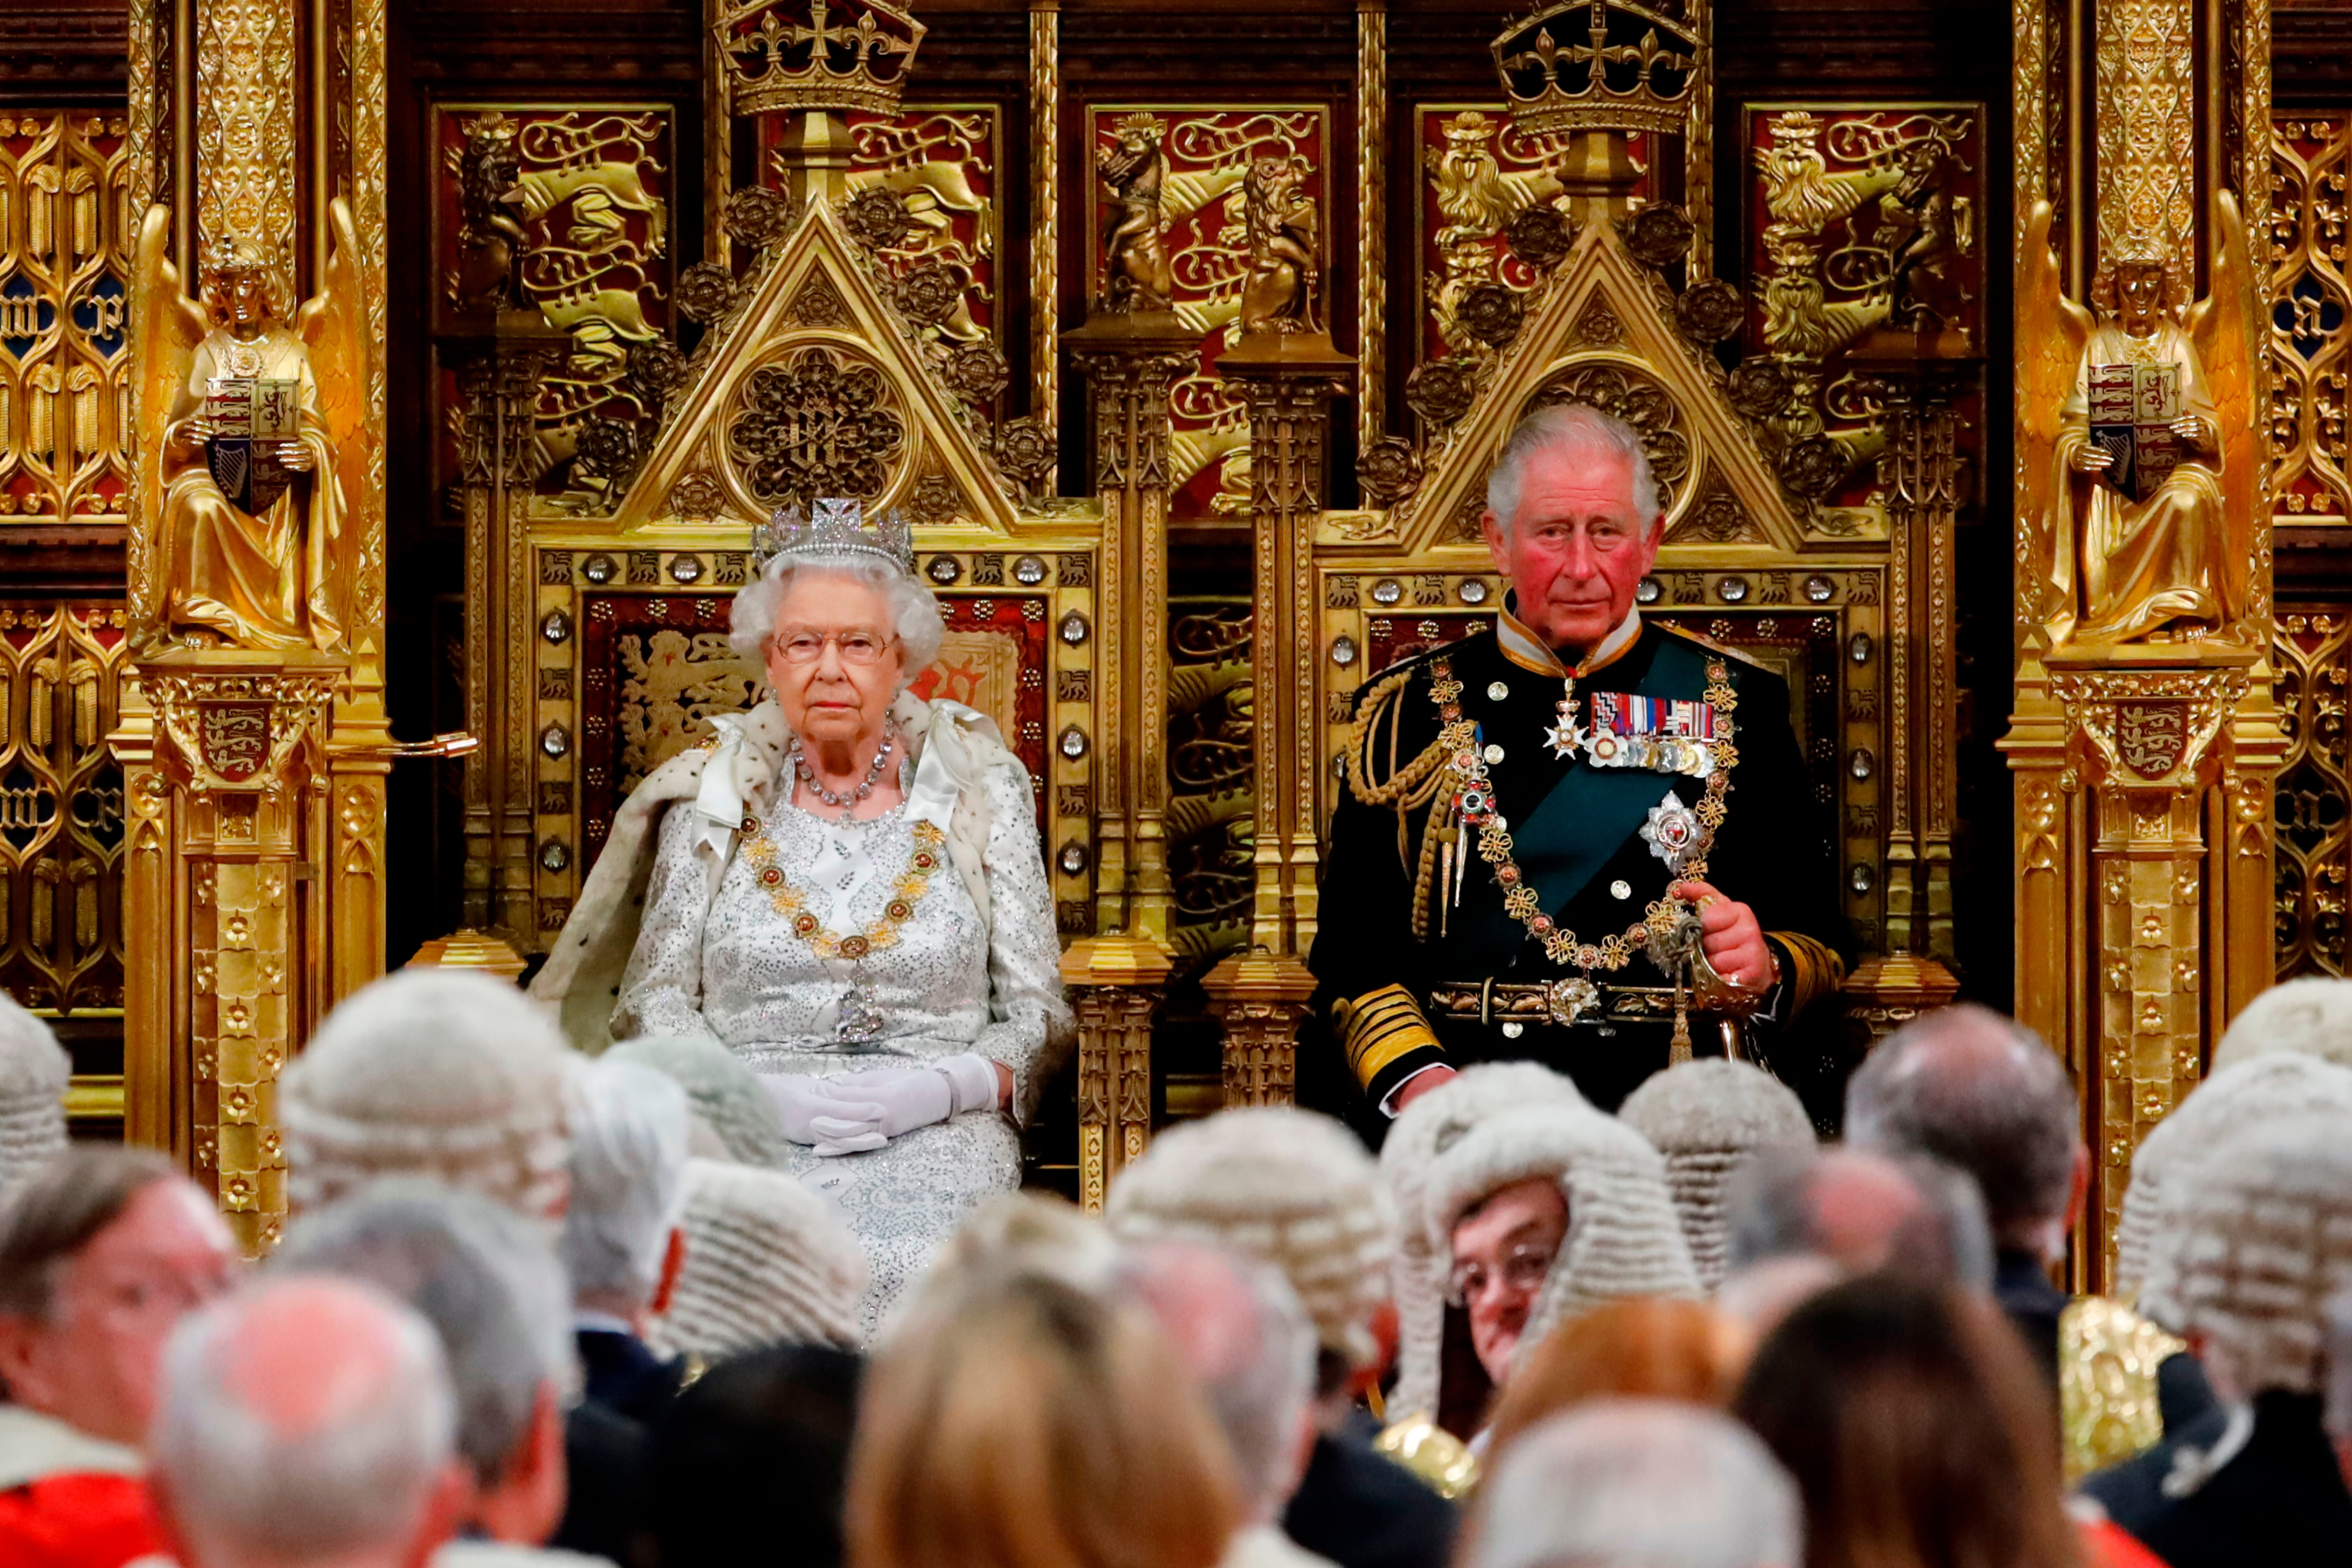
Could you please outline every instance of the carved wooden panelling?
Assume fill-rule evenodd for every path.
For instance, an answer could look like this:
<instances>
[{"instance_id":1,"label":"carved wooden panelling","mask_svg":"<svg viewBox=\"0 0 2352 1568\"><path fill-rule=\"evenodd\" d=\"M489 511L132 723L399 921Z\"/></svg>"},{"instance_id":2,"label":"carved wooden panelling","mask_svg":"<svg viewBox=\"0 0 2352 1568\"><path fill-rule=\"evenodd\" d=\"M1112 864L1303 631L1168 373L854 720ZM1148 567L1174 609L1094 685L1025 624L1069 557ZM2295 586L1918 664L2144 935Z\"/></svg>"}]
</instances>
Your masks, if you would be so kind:
<instances>
[{"instance_id":1,"label":"carved wooden panelling","mask_svg":"<svg viewBox=\"0 0 2352 1568\"><path fill-rule=\"evenodd\" d=\"M463 198L461 182L468 139L499 123L509 126L520 171L519 220L525 236L521 286L546 321L572 338L570 357L542 380L535 415L539 441L530 465L545 491L563 496L566 510L601 510L609 504L613 480L594 460L574 463L593 421L636 422L658 412L657 395L645 373L631 374L631 351L669 338L676 264L671 238L674 128L668 107L644 103L578 106L468 103L437 106L435 138L443 161L436 208L436 255L444 294L454 294ZM443 408L458 406L454 373L443 377ZM455 447L445 444L444 476L454 471Z\"/></svg>"},{"instance_id":2,"label":"carved wooden panelling","mask_svg":"<svg viewBox=\"0 0 2352 1568\"><path fill-rule=\"evenodd\" d=\"M1171 942L1183 959L1204 959L1239 947L1248 939L1255 876L1254 680L1250 604L1245 598L1181 598L1170 605L1167 832L1175 910Z\"/></svg>"},{"instance_id":3,"label":"carved wooden panelling","mask_svg":"<svg viewBox=\"0 0 2352 1568\"><path fill-rule=\"evenodd\" d=\"M2271 431L2274 459L2274 516L2279 522L2344 524L2352 515L2352 489L2346 437L2347 316L2352 299L2346 275L2346 195L2347 151L2352 151L2352 114L2281 116L2274 123L2273 147L2271 320Z\"/></svg>"},{"instance_id":4,"label":"carved wooden panelling","mask_svg":"<svg viewBox=\"0 0 2352 1568\"><path fill-rule=\"evenodd\" d=\"M2347 689L2352 687L2352 616L2342 607L2281 605L2273 643L2278 718L2291 742L2276 781L2275 911L2277 973L2281 979L2306 973L2345 974L2347 869L2352 869L2352 776L2347 776Z\"/></svg>"},{"instance_id":5,"label":"carved wooden panelling","mask_svg":"<svg viewBox=\"0 0 2352 1568\"><path fill-rule=\"evenodd\" d=\"M47 1009L119 1008L122 1004L122 946L119 914L124 801L122 774L105 741L116 722L118 684L124 662L123 613L119 605L51 601L0 602L0 987L27 1006Z\"/></svg>"},{"instance_id":6,"label":"carved wooden panelling","mask_svg":"<svg viewBox=\"0 0 2352 1568\"><path fill-rule=\"evenodd\" d=\"M1557 154L1556 138L1528 134L1511 121L1502 103L1422 103L1414 109L1420 170L1414 187L1418 262L1413 274L1415 320L1420 323L1416 359L1489 353L1459 323L1458 311L1462 293L1482 282L1497 281L1523 292L1532 289L1540 276L1512 252L1501 236L1509 221L1529 206L1560 197L1563 189L1549 167ZM1633 156L1644 169L1635 193L1649 194L1649 134L1636 132L1628 138Z\"/></svg>"},{"instance_id":7,"label":"carved wooden panelling","mask_svg":"<svg viewBox=\"0 0 2352 1568\"><path fill-rule=\"evenodd\" d=\"M1886 495L1878 460L1886 444L1882 405L1868 378L1827 363L1875 329L1911 330L1925 310L1982 346L1984 142L1980 105L1913 105L1759 104L1746 110L1748 349L1788 365L1793 389L1775 422L1789 441L1782 477L1794 500L1809 508L1807 531L1836 538L1873 532L1885 527ZM1962 428L1972 450L1979 421L1964 416Z\"/></svg>"},{"instance_id":8,"label":"carved wooden panelling","mask_svg":"<svg viewBox=\"0 0 2352 1568\"><path fill-rule=\"evenodd\" d=\"M1161 107L1130 105L1091 105L1087 115L1095 149L1115 148L1120 120L1144 113L1158 118L1165 168L1161 195L1162 240L1171 265L1175 314L1202 336L1198 365L1171 386L1169 461L1173 517L1245 516L1250 512L1249 435L1244 400L1215 374L1214 362L1235 343L1248 256L1243 184L1251 161L1292 155L1307 160L1302 195L1325 219L1316 236L1328 277L1329 254L1329 130L1326 114L1318 106ZM1097 181L1087 211L1097 277L1103 268L1103 194Z\"/></svg>"},{"instance_id":9,"label":"carved wooden panelling","mask_svg":"<svg viewBox=\"0 0 2352 1568\"><path fill-rule=\"evenodd\" d=\"M0 113L0 518L121 520L127 479L131 397L126 333L129 237L121 228L128 200L123 119L75 111Z\"/></svg>"}]
</instances>

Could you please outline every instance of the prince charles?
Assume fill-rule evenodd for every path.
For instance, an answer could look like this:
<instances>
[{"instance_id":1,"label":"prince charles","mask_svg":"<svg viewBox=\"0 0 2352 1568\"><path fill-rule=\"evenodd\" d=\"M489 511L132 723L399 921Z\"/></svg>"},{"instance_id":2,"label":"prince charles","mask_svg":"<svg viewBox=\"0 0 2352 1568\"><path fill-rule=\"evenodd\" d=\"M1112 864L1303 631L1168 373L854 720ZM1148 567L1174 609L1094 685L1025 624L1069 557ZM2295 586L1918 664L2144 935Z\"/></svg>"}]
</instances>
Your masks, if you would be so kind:
<instances>
[{"instance_id":1,"label":"prince charles","mask_svg":"<svg viewBox=\"0 0 2352 1568\"><path fill-rule=\"evenodd\" d=\"M1495 627L1425 652L1374 678L1361 692L1321 888L1322 921L1310 958L1328 1055L1303 1070L1320 1079L1341 1062L1370 1104L1389 1116L1472 1062L1534 1058L1570 1075L1597 1106L1612 1110L1643 1079L1679 1054L1741 1049L1804 1086L1813 1064L1775 1059L1773 1037L1843 975L1832 866L1792 730L1787 684L1736 652L1642 617L1635 591L1655 560L1664 524L1656 488L1636 432L1597 409L1574 405L1538 411L1514 430L1489 479L1483 533L1509 590Z\"/></svg>"}]
</instances>

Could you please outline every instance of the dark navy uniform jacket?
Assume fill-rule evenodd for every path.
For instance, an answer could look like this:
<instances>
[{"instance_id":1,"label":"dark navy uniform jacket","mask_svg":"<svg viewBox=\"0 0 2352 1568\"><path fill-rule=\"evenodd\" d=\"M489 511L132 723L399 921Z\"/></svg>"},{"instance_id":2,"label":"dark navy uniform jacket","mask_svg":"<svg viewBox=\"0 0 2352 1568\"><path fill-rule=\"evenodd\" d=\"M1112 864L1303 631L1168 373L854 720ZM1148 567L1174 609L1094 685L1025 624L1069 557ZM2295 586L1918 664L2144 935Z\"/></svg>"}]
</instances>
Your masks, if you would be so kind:
<instances>
[{"instance_id":1,"label":"dark navy uniform jacket","mask_svg":"<svg viewBox=\"0 0 2352 1568\"><path fill-rule=\"evenodd\" d=\"M1505 610L1499 626L1408 660L1368 682L1358 699L1357 733L1323 868L1318 933L1308 963L1318 986L1301 1055L1302 1090L1357 1119L1424 1066L1534 1058L1570 1075L1596 1105L1609 1110L1668 1058L1671 1015L1628 1016L1633 995L1616 995L1571 1025L1444 1017L1429 1005L1433 985L1555 982L1580 973L1557 964L1503 905L1503 889L1465 829L1454 852L1470 856L1456 903L1424 854L1424 833L1445 821L1453 794L1444 782L1421 805L1372 804L1437 742L1443 721L1431 689L1435 665L1449 665L1463 718L1475 722L1497 813L1506 819L1518 868L1548 916L1588 943L1627 931L1676 879L1640 830L1668 795L1695 809L1706 793L1702 778L1639 767L1597 767L1580 752L1556 759L1543 739L1563 689L1557 661ZM1695 701L1705 698L1711 667L1723 670L1735 694L1735 756L1705 879L1727 897L1751 906L1781 966L1781 983L1748 1030L1754 1052L1803 1090L1817 1064L1773 1059L1770 1038L1841 980L1850 939L1838 914L1826 809L1813 798L1792 729L1787 683L1740 655L1647 620L1622 650L1592 663L1577 681L1578 718L1591 723L1595 691ZM1626 967L1591 974L1602 988L1649 987L1648 1009L1672 980L1638 952ZM1716 1033L1694 1017L1696 1048L1706 1055Z\"/></svg>"}]
</instances>

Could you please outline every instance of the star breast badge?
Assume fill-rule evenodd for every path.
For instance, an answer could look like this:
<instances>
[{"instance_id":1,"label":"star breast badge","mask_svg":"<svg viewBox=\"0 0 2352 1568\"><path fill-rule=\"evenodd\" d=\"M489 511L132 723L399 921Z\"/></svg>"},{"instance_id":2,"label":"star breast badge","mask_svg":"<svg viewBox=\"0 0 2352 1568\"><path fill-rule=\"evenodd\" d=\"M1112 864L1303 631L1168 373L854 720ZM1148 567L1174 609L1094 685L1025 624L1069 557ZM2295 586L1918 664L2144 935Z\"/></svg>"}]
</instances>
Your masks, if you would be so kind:
<instances>
[{"instance_id":1,"label":"star breast badge","mask_svg":"<svg viewBox=\"0 0 2352 1568\"><path fill-rule=\"evenodd\" d=\"M1646 822L1638 829L1639 836L1649 845L1652 852L1677 875L1697 847L1703 828L1696 813L1670 790L1659 805L1648 810Z\"/></svg>"}]
</instances>

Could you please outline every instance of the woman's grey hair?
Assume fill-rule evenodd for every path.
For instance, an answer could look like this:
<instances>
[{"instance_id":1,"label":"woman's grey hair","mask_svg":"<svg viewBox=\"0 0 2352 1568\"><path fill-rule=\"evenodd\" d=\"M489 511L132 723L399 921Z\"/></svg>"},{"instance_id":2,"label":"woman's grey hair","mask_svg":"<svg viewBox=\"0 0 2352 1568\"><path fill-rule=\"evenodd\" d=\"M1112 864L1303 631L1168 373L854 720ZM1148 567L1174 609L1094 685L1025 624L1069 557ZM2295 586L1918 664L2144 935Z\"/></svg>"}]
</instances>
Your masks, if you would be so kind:
<instances>
[{"instance_id":1,"label":"woman's grey hair","mask_svg":"<svg viewBox=\"0 0 2352 1568\"><path fill-rule=\"evenodd\" d=\"M286 1243L271 1258L272 1272L329 1275L370 1283L417 1310L438 1334L448 1366L457 1412L457 1449L481 1486L495 1484L528 1439L542 1390L567 1403L578 1382L568 1279L543 1231L489 1199L411 1177L385 1181L294 1223Z\"/></svg>"},{"instance_id":2,"label":"woman's grey hair","mask_svg":"<svg viewBox=\"0 0 2352 1568\"><path fill-rule=\"evenodd\" d=\"M737 594L732 603L730 646L746 658L761 659L766 640L773 634L776 615L796 574L803 573L846 577L865 584L881 597L901 646L903 679L910 680L935 661L944 640L944 619L935 595L919 580L867 555L779 555Z\"/></svg>"},{"instance_id":3,"label":"woman's grey hair","mask_svg":"<svg viewBox=\"0 0 2352 1568\"><path fill-rule=\"evenodd\" d=\"M263 1329L253 1322L278 1290L318 1288L315 1281L264 1283L192 1314L177 1327L163 1353L160 1409L149 1447L159 1490L177 1527L217 1559L291 1564L335 1561L394 1545L414 1528L454 1449L455 1410L443 1353L434 1331L415 1312L360 1286L335 1289L364 1291L380 1313L381 1357L370 1357L364 1388L347 1389L332 1413L317 1421L291 1421L255 1401L268 1399L268 1379L256 1379L246 1364ZM333 1327L347 1334L352 1325L347 1313Z\"/></svg>"},{"instance_id":4,"label":"woman's grey hair","mask_svg":"<svg viewBox=\"0 0 2352 1568\"><path fill-rule=\"evenodd\" d=\"M1515 524L1528 463L1539 452L1555 452L1572 458L1627 462L1631 469L1630 499L1646 535L1655 532L1662 521L1661 502L1653 470L1638 433L1628 423L1587 404L1564 404L1540 408L1522 418L1511 432L1487 480L1487 503L1507 535Z\"/></svg>"},{"instance_id":5,"label":"woman's grey hair","mask_svg":"<svg viewBox=\"0 0 2352 1568\"><path fill-rule=\"evenodd\" d=\"M1466 1559L1467 1568L1555 1568L1562 1563L1653 1568L1800 1568L1803 1559L1802 1509L1797 1485L1762 1442L1740 1424L1717 1411L1663 1400L1612 1399L1589 1403L1533 1427L1505 1450L1482 1489L1485 1523Z\"/></svg>"}]
</instances>

